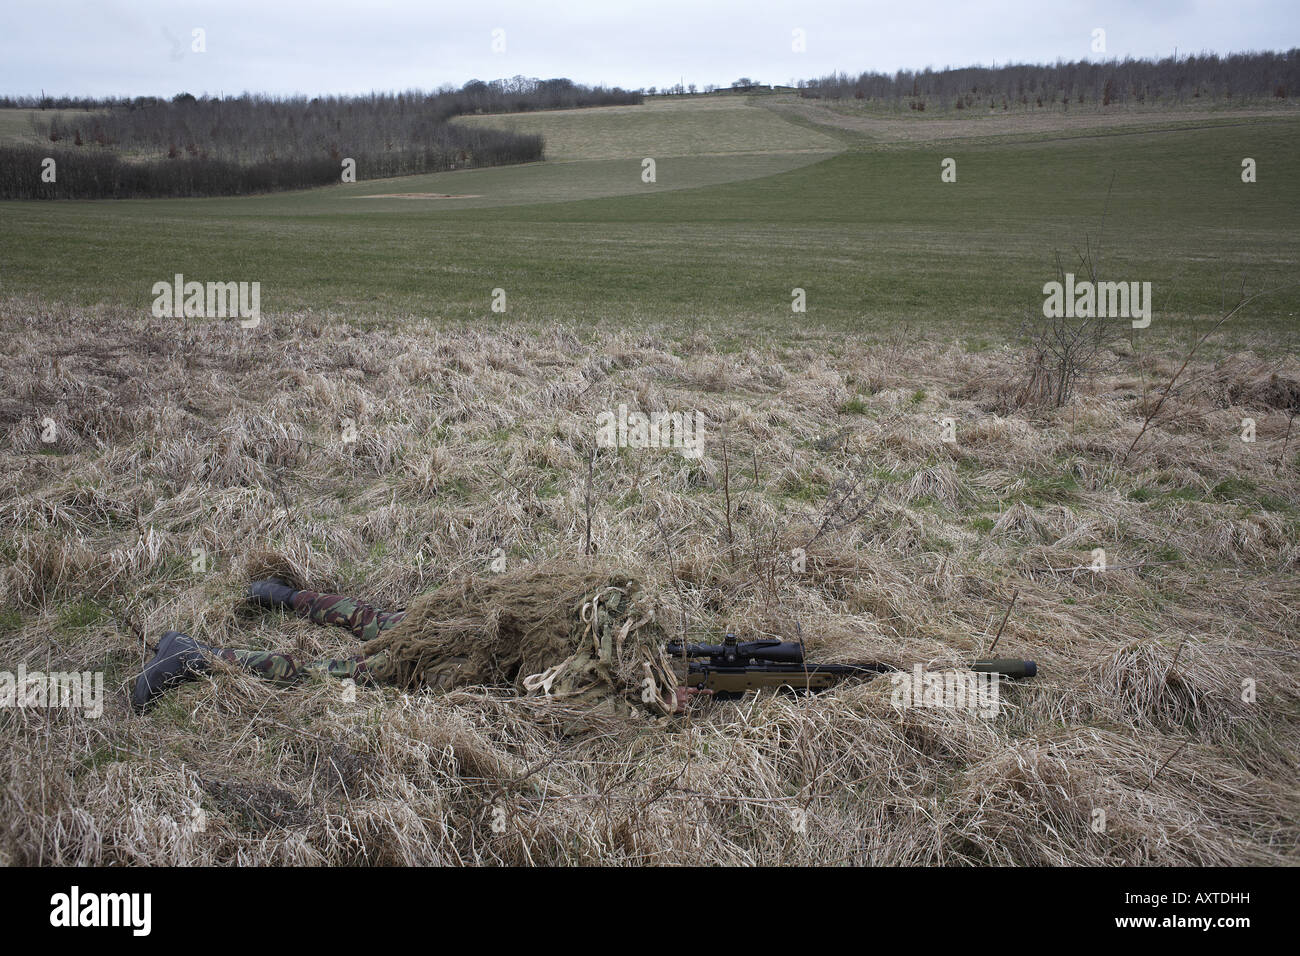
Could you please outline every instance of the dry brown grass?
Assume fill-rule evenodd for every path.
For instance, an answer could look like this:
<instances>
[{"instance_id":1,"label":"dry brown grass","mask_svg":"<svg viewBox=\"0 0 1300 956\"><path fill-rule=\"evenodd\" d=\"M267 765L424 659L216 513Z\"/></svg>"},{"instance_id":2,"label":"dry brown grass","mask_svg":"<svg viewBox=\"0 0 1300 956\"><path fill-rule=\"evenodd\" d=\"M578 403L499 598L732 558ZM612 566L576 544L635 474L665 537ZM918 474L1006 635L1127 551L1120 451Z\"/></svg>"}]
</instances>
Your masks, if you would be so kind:
<instances>
[{"instance_id":1,"label":"dry brown grass","mask_svg":"<svg viewBox=\"0 0 1300 956\"><path fill-rule=\"evenodd\" d=\"M708 332L548 329L445 330L402 319L379 331L320 315L274 316L249 333L232 321L184 329L119 309L77 310L29 299L0 302L0 424L7 460L0 499L0 668L106 670L111 693L103 718L22 708L0 711L0 860L15 863L620 863L1174 864L1294 862L1300 822L1297 794L1300 435L1286 439L1297 364L1247 356L1190 370L1206 387L1181 391L1122 468L1118 463L1142 420L1154 378L1179 356L1122 357L1067 408L1025 414L1003 404L1019 356L925 341L869 347L814 335L719 355ZM888 680L849 684L816 698L761 697L714 705L686 719L610 718L583 735L564 735L562 710L491 686L442 694L361 688L350 703L335 683L280 689L228 668L170 693L149 716L131 714L124 695L150 641L174 626L212 643L328 654L353 647L347 634L241 607L246 580L271 570L394 606L459 574L487 574L496 548L510 563L583 553L586 469L599 410L702 409L708 429L701 462L665 450L601 450L595 458L591 536L600 556L629 566L657 593L665 629L713 638L727 622L745 634L793 637L797 622L818 659L953 664L987 651L1012 592L1020 592L997 653L1038 659L1040 678L1006 690L1001 716L893 707ZM816 530L853 482L875 506ZM720 440L726 424L733 531L728 542ZM208 573L190 570L194 548L214 556ZM1095 547L1106 548L1110 571L1087 570ZM1245 416L1257 420L1257 443L1238 440ZM939 440L943 417L957 420L957 443ZM58 442L41 443L40 421L56 421ZM1256 702L1242 701L1242 680L1256 681ZM357 441L340 441L345 418L356 423ZM808 549L802 573L791 550Z\"/></svg>"}]
</instances>

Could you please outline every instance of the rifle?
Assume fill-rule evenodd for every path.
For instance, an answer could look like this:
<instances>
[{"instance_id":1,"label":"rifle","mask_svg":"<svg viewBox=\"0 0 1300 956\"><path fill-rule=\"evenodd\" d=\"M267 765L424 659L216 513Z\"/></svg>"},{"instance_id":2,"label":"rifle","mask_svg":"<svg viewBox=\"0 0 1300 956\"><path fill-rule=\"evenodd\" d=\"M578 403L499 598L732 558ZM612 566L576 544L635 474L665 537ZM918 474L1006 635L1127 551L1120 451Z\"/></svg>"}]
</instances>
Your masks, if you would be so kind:
<instances>
[{"instance_id":1,"label":"rifle","mask_svg":"<svg viewBox=\"0 0 1300 956\"><path fill-rule=\"evenodd\" d=\"M868 679L880 674L899 670L888 664L874 663L860 665L812 664L805 661L803 644L769 639L738 642L734 634L727 634L721 645L668 643L665 649L678 674L678 711L684 710L688 698L696 694L730 698L765 688L810 692L822 691L846 678L857 677ZM1036 663L1031 660L1000 658L977 660L970 665L970 671L997 674L1006 678L1030 678L1036 675Z\"/></svg>"}]
</instances>

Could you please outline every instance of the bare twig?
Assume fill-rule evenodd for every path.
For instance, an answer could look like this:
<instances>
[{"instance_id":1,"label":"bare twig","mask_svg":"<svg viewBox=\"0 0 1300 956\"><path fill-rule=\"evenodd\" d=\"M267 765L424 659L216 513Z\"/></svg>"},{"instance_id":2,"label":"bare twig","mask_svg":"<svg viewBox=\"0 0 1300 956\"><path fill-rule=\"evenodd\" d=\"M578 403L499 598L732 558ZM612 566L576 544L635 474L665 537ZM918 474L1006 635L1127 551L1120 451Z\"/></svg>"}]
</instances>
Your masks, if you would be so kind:
<instances>
[{"instance_id":1,"label":"bare twig","mask_svg":"<svg viewBox=\"0 0 1300 956\"><path fill-rule=\"evenodd\" d=\"M734 540L731 517L731 504L729 484L729 461L727 436L724 428L722 444L722 451L724 470L723 482L724 486L725 514L729 552L734 562Z\"/></svg>"},{"instance_id":2,"label":"bare twig","mask_svg":"<svg viewBox=\"0 0 1300 956\"><path fill-rule=\"evenodd\" d=\"M1120 464L1124 464L1163 406L1175 385L1200 347L1215 331L1252 301L1275 290L1265 290L1240 299L1235 306L1224 314L1196 341L1179 368L1171 378L1164 391L1154 407L1148 414L1140 430L1121 459Z\"/></svg>"},{"instance_id":3,"label":"bare twig","mask_svg":"<svg viewBox=\"0 0 1300 956\"><path fill-rule=\"evenodd\" d=\"M1159 775L1168 765L1187 745L1187 741L1184 741L1157 769L1152 775L1149 781L1143 788L1142 792L1146 792L1151 786Z\"/></svg>"},{"instance_id":4,"label":"bare twig","mask_svg":"<svg viewBox=\"0 0 1300 956\"><path fill-rule=\"evenodd\" d=\"M685 645L687 637L686 609L684 596L675 566L675 558L671 542L662 523L661 513L657 513L654 518L655 524L664 540L668 552L670 572L673 583L679 599L679 608L681 615L681 622L683 653L685 658ZM659 510L662 512L662 505Z\"/></svg>"},{"instance_id":5,"label":"bare twig","mask_svg":"<svg viewBox=\"0 0 1300 956\"><path fill-rule=\"evenodd\" d=\"M994 640L990 646L988 652L991 655L997 644L1002 634L1011 612L1018 597L1020 588L1017 588L1007 608Z\"/></svg>"},{"instance_id":6,"label":"bare twig","mask_svg":"<svg viewBox=\"0 0 1300 956\"><path fill-rule=\"evenodd\" d=\"M1293 423L1296 415L1296 409L1292 408L1288 421L1288 425L1282 450L1274 467L1272 475L1276 476L1285 458L1288 446Z\"/></svg>"},{"instance_id":7,"label":"bare twig","mask_svg":"<svg viewBox=\"0 0 1300 956\"><path fill-rule=\"evenodd\" d=\"M589 556L592 554L591 525L592 487L596 450L593 446L592 453L588 461L585 501L585 533L584 554Z\"/></svg>"}]
</instances>

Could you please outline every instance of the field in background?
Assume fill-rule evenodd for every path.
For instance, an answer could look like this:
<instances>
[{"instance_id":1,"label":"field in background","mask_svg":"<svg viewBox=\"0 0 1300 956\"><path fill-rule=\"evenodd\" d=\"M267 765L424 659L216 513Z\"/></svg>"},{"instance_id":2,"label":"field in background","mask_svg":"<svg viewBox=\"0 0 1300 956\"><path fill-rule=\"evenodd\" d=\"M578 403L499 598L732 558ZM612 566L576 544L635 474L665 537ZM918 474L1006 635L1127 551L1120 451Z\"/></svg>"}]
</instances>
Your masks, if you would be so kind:
<instances>
[{"instance_id":1,"label":"field in background","mask_svg":"<svg viewBox=\"0 0 1300 956\"><path fill-rule=\"evenodd\" d=\"M56 117L62 120L70 120L76 117L87 117L92 115L90 111L74 110L54 110L0 109L0 145L20 143L39 143L47 141L37 135L31 121L34 116L44 122Z\"/></svg>"},{"instance_id":2,"label":"field in background","mask_svg":"<svg viewBox=\"0 0 1300 956\"><path fill-rule=\"evenodd\" d=\"M838 140L822 132L793 125L771 112L757 108L745 97L731 96L692 97L688 99L652 98L642 105L528 113L509 116L463 116L454 122L507 129L515 132L544 135L546 142L546 158L553 161L685 156L796 152L826 152L838 149Z\"/></svg>"},{"instance_id":3,"label":"field in background","mask_svg":"<svg viewBox=\"0 0 1300 956\"><path fill-rule=\"evenodd\" d=\"M30 669L106 669L110 698L100 721L35 709L0 713L0 863L663 863L1146 864L1293 863L1299 835L1300 672L1295 637L1300 619L1300 367L1295 356L1300 220L1300 120L1265 115L1171 130L1161 117L1118 135L1052 125L925 145L922 131L878 144L775 108L654 100L645 110L519 116L519 124L550 124L556 150L606 156L237 199L0 205L0 437L13 464L0 479L0 641ZM592 541L642 576L664 608L659 620L704 639L730 624L745 634L808 638L816 658L952 665L988 651L1012 595L1019 594L996 651L1039 660L1040 678L1007 689L1003 716L892 706L887 680L847 685L813 699L750 697L678 721L614 720L600 734L560 735L543 705L491 687L440 695L315 683L285 691L229 669L171 693L149 717L130 714L124 697L150 639L175 626L211 642L324 656L354 647L348 635L245 608L246 581L275 562L317 587L352 592L390 606L457 576L485 574L498 548L510 565L582 554L594 416L619 406L702 411L709 425L700 462L663 449L600 451L592 468ZM1107 277L1153 281L1153 327L1118 343L1065 409L1017 409L1011 395L1028 370L1013 333L1064 255L1101 234ZM151 284L179 272L192 279L262 282L262 325L151 319ZM1213 338L1130 458L1124 454L1197 332L1246 280L1247 289L1275 288ZM876 502L860 519L816 540L800 570L789 560L849 486ZM772 137L725 156L700 152L708 122ZM642 134L668 136L654 186L640 182ZM476 194L477 199L359 199L376 193ZM939 183L942 157L958 158L958 183ZM1257 159L1259 182L1240 182L1241 157ZM808 291L808 314L790 312L794 286ZM489 310L494 287L508 291L506 315ZM212 569L194 572L195 548L214 556ZM43 418L57 422L57 442L40 440ZM1111 570L1088 569L1102 547Z\"/></svg>"},{"instance_id":4,"label":"field in background","mask_svg":"<svg viewBox=\"0 0 1300 956\"><path fill-rule=\"evenodd\" d=\"M1067 141L1082 136L1239 125L1263 118L1297 119L1297 107L1286 101L1252 103L1248 105L1216 105L1114 106L1101 109L1093 106L999 109L928 109L922 114L867 101L811 99L787 94L762 98L763 105L792 121L801 123L844 142L881 148L896 145L938 143L957 139L974 142L992 139L1044 139Z\"/></svg>"},{"instance_id":5,"label":"field in background","mask_svg":"<svg viewBox=\"0 0 1300 956\"><path fill-rule=\"evenodd\" d=\"M492 288L506 289L510 319L546 323L741 321L773 331L810 323L871 334L903 325L1004 341L1024 314L1041 306L1041 285L1055 276L1055 249L1069 262L1074 249L1101 238L1107 276L1150 280L1157 293L1156 333L1216 311L1231 288L1274 289L1292 281L1300 251L1299 119L1250 117L1228 127L1128 131L1123 135L1084 136L1055 130L1048 117L1028 139L848 150L830 158L806 151L662 157L654 184L642 183L639 149L622 158L455 172L257 197L110 203L6 203L0 241L0 292L148 308L153 283L179 272L191 278L261 282L264 311L330 310L380 321L393 314L418 316L435 323L498 322L490 308ZM1249 320L1283 333L1293 330L1300 299L1294 286L1260 305ZM357 196L397 192L434 193L478 198L358 200ZM655 109L679 108L687 125L724 110L700 110L688 99ZM807 290L808 314L794 318L788 304L794 287ZM1258 162L1259 182L1240 182L1241 159L1247 155ZM940 161L957 158L958 182L940 183ZM749 105L763 131L777 114ZM803 128L791 123L788 142L808 145ZM531 114L520 123L549 122Z\"/></svg>"}]
</instances>

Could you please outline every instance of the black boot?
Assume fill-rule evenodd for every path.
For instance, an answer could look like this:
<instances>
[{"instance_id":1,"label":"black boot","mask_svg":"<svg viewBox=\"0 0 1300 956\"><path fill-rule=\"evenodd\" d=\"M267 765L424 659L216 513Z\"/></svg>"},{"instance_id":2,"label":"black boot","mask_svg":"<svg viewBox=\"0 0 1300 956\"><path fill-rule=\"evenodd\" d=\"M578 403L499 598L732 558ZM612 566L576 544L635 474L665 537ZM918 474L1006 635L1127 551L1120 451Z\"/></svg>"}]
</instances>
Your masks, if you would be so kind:
<instances>
[{"instance_id":1,"label":"black boot","mask_svg":"<svg viewBox=\"0 0 1300 956\"><path fill-rule=\"evenodd\" d=\"M136 682L132 697L132 704L139 712L147 709L155 698L171 686L191 679L208 670L206 655L215 655L215 649L199 643L187 635L176 631L167 631L160 640L155 655L147 664Z\"/></svg>"},{"instance_id":2,"label":"black boot","mask_svg":"<svg viewBox=\"0 0 1300 956\"><path fill-rule=\"evenodd\" d=\"M281 608L293 610L292 600L297 591L279 579L267 579L254 582L249 586L248 600L270 609Z\"/></svg>"}]
</instances>

